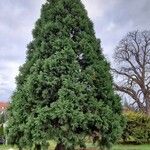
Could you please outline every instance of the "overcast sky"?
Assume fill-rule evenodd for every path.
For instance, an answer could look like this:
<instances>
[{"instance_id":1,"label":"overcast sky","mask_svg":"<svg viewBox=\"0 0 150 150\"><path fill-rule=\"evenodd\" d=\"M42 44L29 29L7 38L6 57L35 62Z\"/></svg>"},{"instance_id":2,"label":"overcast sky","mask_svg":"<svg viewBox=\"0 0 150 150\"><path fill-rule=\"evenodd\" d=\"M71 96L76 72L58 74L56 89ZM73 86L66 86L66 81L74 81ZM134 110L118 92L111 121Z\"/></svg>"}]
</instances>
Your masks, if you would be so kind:
<instances>
[{"instance_id":1,"label":"overcast sky","mask_svg":"<svg viewBox=\"0 0 150 150\"><path fill-rule=\"evenodd\" d=\"M45 0L0 0L0 101L7 101L9 100L13 90L15 89L15 77L18 73L19 66L23 64L25 60L26 49L26 45L32 40L31 32L34 26L35 21L36 21L40 14L40 9L42 4ZM114 48L121 39L126 33L130 31L139 29L140 30L149 30L150 26L150 0L82 0L85 6L88 11L89 16L93 21L95 26L96 36L101 39L102 43L103 51L106 57L112 62L112 56Z\"/></svg>"}]
</instances>

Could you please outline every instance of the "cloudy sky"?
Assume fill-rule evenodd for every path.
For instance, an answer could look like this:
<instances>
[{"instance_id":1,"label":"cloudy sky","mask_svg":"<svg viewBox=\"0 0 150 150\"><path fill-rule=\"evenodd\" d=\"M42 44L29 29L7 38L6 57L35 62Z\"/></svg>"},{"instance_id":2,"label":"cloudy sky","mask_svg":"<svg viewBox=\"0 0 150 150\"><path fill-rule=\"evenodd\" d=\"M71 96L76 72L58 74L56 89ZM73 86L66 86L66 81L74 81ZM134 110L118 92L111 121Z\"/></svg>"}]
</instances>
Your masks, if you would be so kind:
<instances>
[{"instance_id":1,"label":"cloudy sky","mask_svg":"<svg viewBox=\"0 0 150 150\"><path fill-rule=\"evenodd\" d=\"M31 32L34 26L35 21L36 21L40 14L40 9L42 4L45 0L0 0L0 101L8 101L12 92L15 88L15 77L18 73L19 66L23 64L25 60L26 49L26 45L31 41L32 37ZM96 36L101 39L102 43L103 51L106 57L112 62L112 57L113 51L115 47L119 41L127 32L138 29L143 31L144 29L149 30L150 26L150 10L149 8L150 4L150 0L82 0L85 6L88 11L89 16L93 21L95 26Z\"/></svg>"}]
</instances>

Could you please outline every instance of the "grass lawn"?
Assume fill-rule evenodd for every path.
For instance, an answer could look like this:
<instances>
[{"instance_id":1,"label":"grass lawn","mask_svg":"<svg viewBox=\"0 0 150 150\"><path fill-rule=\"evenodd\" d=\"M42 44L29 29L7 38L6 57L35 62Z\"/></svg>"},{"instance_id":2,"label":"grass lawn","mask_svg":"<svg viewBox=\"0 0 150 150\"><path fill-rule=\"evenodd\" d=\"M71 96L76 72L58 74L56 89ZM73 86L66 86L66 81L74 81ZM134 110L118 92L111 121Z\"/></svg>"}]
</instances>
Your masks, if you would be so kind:
<instances>
[{"instance_id":1,"label":"grass lawn","mask_svg":"<svg viewBox=\"0 0 150 150\"><path fill-rule=\"evenodd\" d=\"M10 149L11 150L11 147L10 146L0 145L0 150L9 150ZM12 150L16 150L18 149L14 149Z\"/></svg>"},{"instance_id":2,"label":"grass lawn","mask_svg":"<svg viewBox=\"0 0 150 150\"><path fill-rule=\"evenodd\" d=\"M113 150L150 150L150 145L117 145L115 146L114 146Z\"/></svg>"},{"instance_id":3,"label":"grass lawn","mask_svg":"<svg viewBox=\"0 0 150 150\"><path fill-rule=\"evenodd\" d=\"M117 145L115 146L114 146L112 150L150 150L150 145ZM11 148L12 147L8 146L1 145L0 148L0 150L11 150ZM97 150L93 148L89 149L87 150ZM14 148L13 148L12 150L19 150ZM49 149L52 150L54 149Z\"/></svg>"}]
</instances>

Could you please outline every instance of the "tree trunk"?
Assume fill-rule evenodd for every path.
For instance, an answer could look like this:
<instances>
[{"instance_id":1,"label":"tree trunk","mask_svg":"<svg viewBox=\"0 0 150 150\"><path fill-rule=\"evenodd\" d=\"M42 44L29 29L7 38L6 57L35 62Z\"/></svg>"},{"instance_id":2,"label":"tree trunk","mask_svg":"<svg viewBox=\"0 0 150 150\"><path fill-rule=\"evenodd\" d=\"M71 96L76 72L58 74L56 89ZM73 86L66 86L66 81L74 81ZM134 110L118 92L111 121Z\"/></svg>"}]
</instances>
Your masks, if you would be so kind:
<instances>
[{"instance_id":1,"label":"tree trunk","mask_svg":"<svg viewBox=\"0 0 150 150\"><path fill-rule=\"evenodd\" d=\"M41 150L41 145L40 144L36 144L35 146L35 150Z\"/></svg>"},{"instance_id":2,"label":"tree trunk","mask_svg":"<svg viewBox=\"0 0 150 150\"><path fill-rule=\"evenodd\" d=\"M21 150L23 149L19 146L18 149Z\"/></svg>"},{"instance_id":3,"label":"tree trunk","mask_svg":"<svg viewBox=\"0 0 150 150\"><path fill-rule=\"evenodd\" d=\"M149 117L150 115L150 103L149 98L150 97L146 98L146 113Z\"/></svg>"},{"instance_id":4,"label":"tree trunk","mask_svg":"<svg viewBox=\"0 0 150 150\"><path fill-rule=\"evenodd\" d=\"M65 148L63 144L61 143L60 143L56 145L55 150L65 150Z\"/></svg>"},{"instance_id":5,"label":"tree trunk","mask_svg":"<svg viewBox=\"0 0 150 150\"><path fill-rule=\"evenodd\" d=\"M150 105L149 106L148 105L146 109L146 113L149 117L150 115Z\"/></svg>"}]
</instances>

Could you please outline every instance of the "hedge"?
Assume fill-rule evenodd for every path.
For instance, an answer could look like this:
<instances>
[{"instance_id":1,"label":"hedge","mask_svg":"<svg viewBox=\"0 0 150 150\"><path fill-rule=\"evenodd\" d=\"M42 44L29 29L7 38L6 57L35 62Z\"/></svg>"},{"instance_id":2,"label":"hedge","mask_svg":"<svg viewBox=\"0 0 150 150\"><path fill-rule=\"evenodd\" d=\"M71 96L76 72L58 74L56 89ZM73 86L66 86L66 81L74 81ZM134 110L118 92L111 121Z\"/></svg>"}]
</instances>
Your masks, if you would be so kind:
<instances>
[{"instance_id":1,"label":"hedge","mask_svg":"<svg viewBox=\"0 0 150 150\"><path fill-rule=\"evenodd\" d=\"M132 142L130 143L138 143L136 144L145 143L149 143L150 141L150 117L142 113L138 112L136 112L128 111L124 113L125 119L126 117L127 122L126 126L123 132L122 138L124 142L128 143Z\"/></svg>"}]
</instances>

